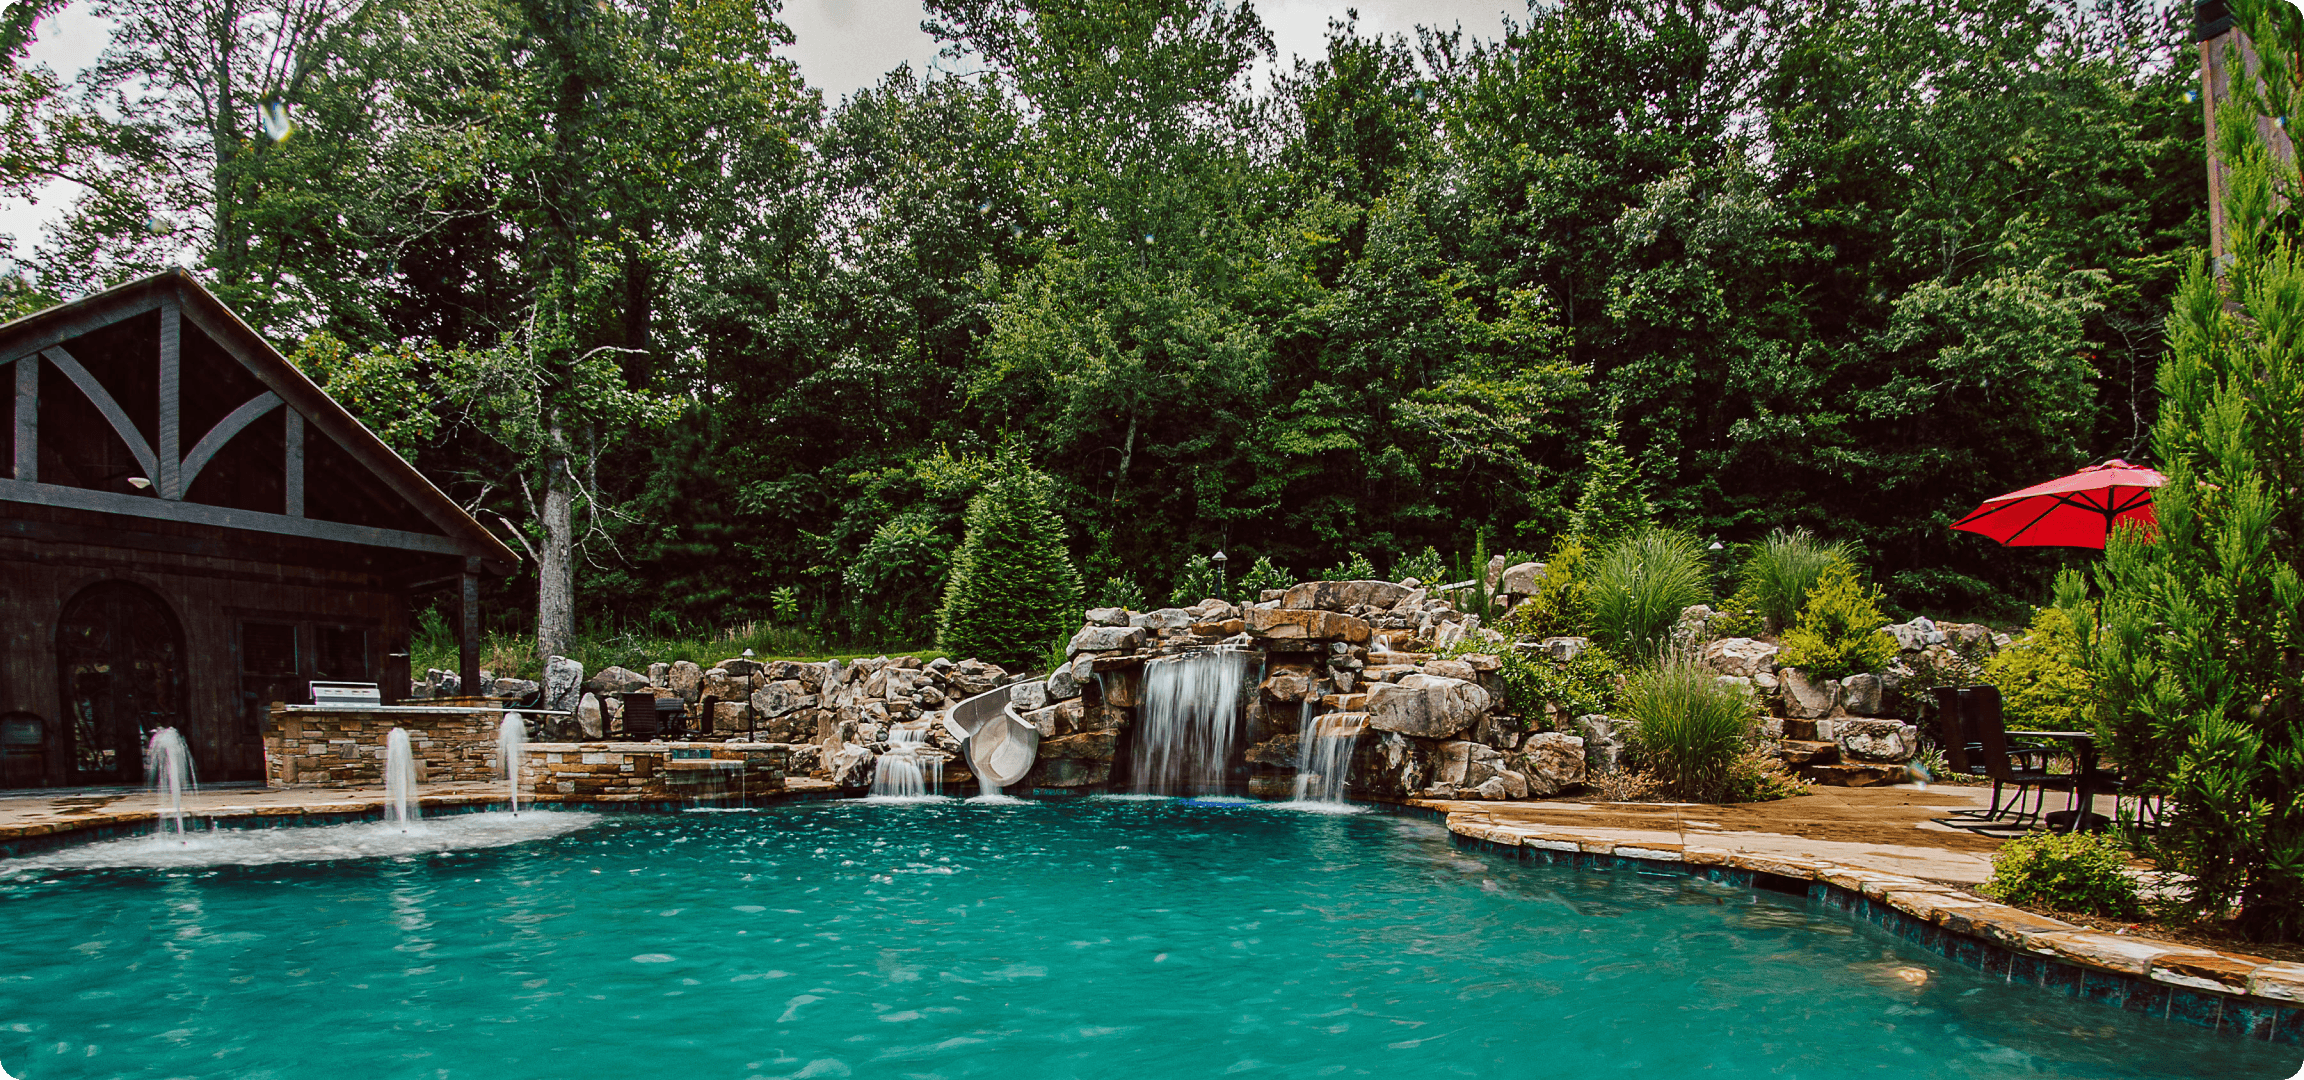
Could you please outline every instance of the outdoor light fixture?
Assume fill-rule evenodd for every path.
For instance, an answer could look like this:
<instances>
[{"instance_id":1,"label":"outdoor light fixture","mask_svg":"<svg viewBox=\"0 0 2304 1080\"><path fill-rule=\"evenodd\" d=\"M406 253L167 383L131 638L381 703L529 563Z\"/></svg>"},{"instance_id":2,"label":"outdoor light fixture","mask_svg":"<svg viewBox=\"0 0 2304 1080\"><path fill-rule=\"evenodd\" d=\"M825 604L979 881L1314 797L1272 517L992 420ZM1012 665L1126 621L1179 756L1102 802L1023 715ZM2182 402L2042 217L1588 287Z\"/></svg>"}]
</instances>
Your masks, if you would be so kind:
<instances>
[{"instance_id":1,"label":"outdoor light fixture","mask_svg":"<svg viewBox=\"0 0 2304 1080\"><path fill-rule=\"evenodd\" d=\"M147 489L151 487L151 481L147 478L139 476L132 476L127 478L127 483L139 490Z\"/></svg>"},{"instance_id":2,"label":"outdoor light fixture","mask_svg":"<svg viewBox=\"0 0 2304 1080\"><path fill-rule=\"evenodd\" d=\"M1211 562L1219 574L1219 586L1218 593L1219 597L1228 600L1228 583L1225 570L1228 558L1223 551L1219 549L1211 558Z\"/></svg>"}]
</instances>

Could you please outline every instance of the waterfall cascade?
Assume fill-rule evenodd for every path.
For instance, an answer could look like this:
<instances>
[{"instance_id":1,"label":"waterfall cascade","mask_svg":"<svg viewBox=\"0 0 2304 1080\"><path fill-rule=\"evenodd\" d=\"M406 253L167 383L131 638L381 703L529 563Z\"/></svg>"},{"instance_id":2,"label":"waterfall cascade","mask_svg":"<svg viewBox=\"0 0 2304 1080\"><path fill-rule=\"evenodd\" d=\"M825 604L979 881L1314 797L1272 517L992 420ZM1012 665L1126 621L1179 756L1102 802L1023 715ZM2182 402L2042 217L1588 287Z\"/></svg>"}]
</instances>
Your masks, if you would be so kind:
<instances>
[{"instance_id":1,"label":"waterfall cascade","mask_svg":"<svg viewBox=\"0 0 2304 1080\"><path fill-rule=\"evenodd\" d=\"M161 727L153 731L145 749L146 783L158 796L159 829L163 834L172 832L180 837L187 831L187 817L183 807L184 796L195 789L194 766L188 745L182 735L173 727Z\"/></svg>"},{"instance_id":2,"label":"waterfall cascade","mask_svg":"<svg viewBox=\"0 0 2304 1080\"><path fill-rule=\"evenodd\" d=\"M387 735L384 774L387 797L387 820L405 826L417 820L419 813L415 792L417 777L410 736L404 728L395 727Z\"/></svg>"},{"instance_id":3,"label":"waterfall cascade","mask_svg":"<svg viewBox=\"0 0 2304 1080\"><path fill-rule=\"evenodd\" d=\"M506 712L499 730L498 746L505 769L511 810L516 816L520 803L520 776L525 745L527 740L524 717L518 712Z\"/></svg>"},{"instance_id":4,"label":"waterfall cascade","mask_svg":"<svg viewBox=\"0 0 2304 1080\"><path fill-rule=\"evenodd\" d=\"M1353 714L1331 714L1314 716L1317 698L1308 696L1304 703L1299 734L1298 766L1294 796L1296 802L1345 805L1347 780L1353 753L1359 737L1366 730L1364 717Z\"/></svg>"},{"instance_id":5,"label":"waterfall cascade","mask_svg":"<svg viewBox=\"0 0 2304 1080\"><path fill-rule=\"evenodd\" d=\"M893 725L888 732L889 749L878 757L871 790L872 797L918 798L942 795L944 758L940 755L920 753L926 749L929 725L924 722Z\"/></svg>"},{"instance_id":6,"label":"waterfall cascade","mask_svg":"<svg viewBox=\"0 0 2304 1080\"><path fill-rule=\"evenodd\" d=\"M1222 794L1226 787L1228 767L1239 748L1242 723L1240 708L1243 687L1252 682L1251 671L1259 659L1248 651L1218 648L1153 660L1145 665L1143 702L1138 719L1130 779L1134 791L1182 795Z\"/></svg>"}]
</instances>

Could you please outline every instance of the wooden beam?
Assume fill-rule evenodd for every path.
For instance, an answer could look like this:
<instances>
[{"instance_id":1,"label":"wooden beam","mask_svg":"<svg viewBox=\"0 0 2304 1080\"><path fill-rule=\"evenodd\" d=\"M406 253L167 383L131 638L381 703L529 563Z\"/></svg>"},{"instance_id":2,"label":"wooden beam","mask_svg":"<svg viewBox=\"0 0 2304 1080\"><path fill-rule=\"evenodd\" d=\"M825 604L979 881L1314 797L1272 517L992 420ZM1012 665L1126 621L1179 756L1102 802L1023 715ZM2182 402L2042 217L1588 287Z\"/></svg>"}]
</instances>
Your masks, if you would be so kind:
<instances>
[{"instance_id":1,"label":"wooden beam","mask_svg":"<svg viewBox=\"0 0 2304 1080\"><path fill-rule=\"evenodd\" d=\"M145 472L145 477L156 485L160 484L162 477L157 456L118 403L100 382L66 350L60 346L53 346L42 352L46 359L69 378L89 399L106 418Z\"/></svg>"},{"instance_id":2,"label":"wooden beam","mask_svg":"<svg viewBox=\"0 0 2304 1080\"><path fill-rule=\"evenodd\" d=\"M481 545L455 538L206 505L54 485L9 481L0 483L0 502L13 502L132 516L424 553L466 556Z\"/></svg>"},{"instance_id":3,"label":"wooden beam","mask_svg":"<svg viewBox=\"0 0 2304 1080\"><path fill-rule=\"evenodd\" d=\"M228 442L255 421L283 403L276 393L265 392L243 404L209 430L183 458L179 471L180 488L175 497L182 499L201 471ZM297 445L295 456L300 460L301 445ZM298 513L289 516L302 516Z\"/></svg>"},{"instance_id":4,"label":"wooden beam","mask_svg":"<svg viewBox=\"0 0 2304 1080\"><path fill-rule=\"evenodd\" d=\"M153 287L152 278L112 290L119 295L99 294L65 307L24 317L0 328L0 356L9 361L38 353L50 347L159 307L164 289Z\"/></svg>"},{"instance_id":5,"label":"wooden beam","mask_svg":"<svg viewBox=\"0 0 2304 1080\"><path fill-rule=\"evenodd\" d=\"M162 499L181 500L188 482L181 477L180 439L181 323L178 302L173 295L163 297L159 318L157 448L158 474L151 477Z\"/></svg>"},{"instance_id":6,"label":"wooden beam","mask_svg":"<svg viewBox=\"0 0 2304 1080\"><path fill-rule=\"evenodd\" d=\"M290 408L285 417L284 476L285 514L290 517L301 518L305 517L304 420L301 414Z\"/></svg>"},{"instance_id":7,"label":"wooden beam","mask_svg":"<svg viewBox=\"0 0 2304 1080\"><path fill-rule=\"evenodd\" d=\"M33 484L38 479L38 394L40 375L38 355L19 358L15 363L16 401L14 423L14 480Z\"/></svg>"},{"instance_id":8,"label":"wooden beam","mask_svg":"<svg viewBox=\"0 0 2304 1080\"><path fill-rule=\"evenodd\" d=\"M480 614L479 589L480 559L468 556L459 583L459 673L462 687L461 693L468 696L480 694Z\"/></svg>"},{"instance_id":9,"label":"wooden beam","mask_svg":"<svg viewBox=\"0 0 2304 1080\"><path fill-rule=\"evenodd\" d=\"M453 532L471 531L476 541L493 549L488 557L500 563L516 563L519 557L482 526L308 378L283 359L219 303L213 311L202 303L188 303L181 308L188 322L219 345L323 434L439 528Z\"/></svg>"}]
</instances>

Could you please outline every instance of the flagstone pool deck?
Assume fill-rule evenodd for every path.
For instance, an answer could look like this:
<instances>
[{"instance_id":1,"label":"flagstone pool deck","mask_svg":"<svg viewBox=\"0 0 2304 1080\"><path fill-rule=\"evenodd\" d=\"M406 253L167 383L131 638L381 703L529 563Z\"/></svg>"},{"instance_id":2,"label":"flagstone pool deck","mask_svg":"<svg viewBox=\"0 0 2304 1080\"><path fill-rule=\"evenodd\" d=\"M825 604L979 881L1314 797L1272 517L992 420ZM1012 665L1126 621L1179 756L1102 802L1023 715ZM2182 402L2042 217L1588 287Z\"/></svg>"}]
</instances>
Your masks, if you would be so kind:
<instances>
[{"instance_id":1,"label":"flagstone pool deck","mask_svg":"<svg viewBox=\"0 0 2304 1080\"><path fill-rule=\"evenodd\" d=\"M2170 1016L2212 1005L2205 1026L2231 1029L2244 1037L2304 1041L2304 965L2081 927L1980 899L1973 888L1988 878L1998 841L1929 820L1988 805L1988 787L1903 785L1865 788L1814 788L1811 794L1769 803L1727 805L1409 800L1407 807L1434 815L1464 840L1526 857L1598 866L1679 864L1691 873L1745 875L1783 891L1803 891L1867 919L1902 926L1904 935L1969 966L2002 970L2056 990L2059 972L2072 972L2069 994L2108 998L2130 1009ZM12 854L150 829L158 818L149 792L110 790L0 794L0 853ZM388 799L382 787L271 789L250 787L202 790L185 800L192 817L247 825L314 825L381 815ZM504 804L501 784L427 785L420 800L430 811L468 810ZM831 794L829 782L792 778L782 794L750 797L759 805ZM614 800L570 799L581 805L609 808ZM632 803L631 809L677 808L666 803Z\"/></svg>"}]
</instances>

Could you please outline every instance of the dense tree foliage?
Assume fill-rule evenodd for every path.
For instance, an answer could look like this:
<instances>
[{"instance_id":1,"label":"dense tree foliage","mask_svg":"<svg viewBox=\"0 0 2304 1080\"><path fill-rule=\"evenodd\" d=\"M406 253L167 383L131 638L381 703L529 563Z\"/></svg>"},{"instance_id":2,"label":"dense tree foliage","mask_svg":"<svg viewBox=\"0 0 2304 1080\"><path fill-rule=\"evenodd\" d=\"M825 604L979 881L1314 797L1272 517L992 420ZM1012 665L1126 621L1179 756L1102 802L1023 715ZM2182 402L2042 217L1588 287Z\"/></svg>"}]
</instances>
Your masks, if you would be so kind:
<instances>
[{"instance_id":1,"label":"dense tree foliage","mask_svg":"<svg viewBox=\"0 0 2304 1080\"><path fill-rule=\"evenodd\" d=\"M1336 21L1323 54L1280 66L1253 5L1205 0L933 0L926 26L966 60L967 76L897 72L828 108L789 63L774 0L109 0L120 36L77 83L13 62L0 71L0 193L69 177L82 194L0 300L11 311L185 260L488 523L518 532L536 564L512 585L547 649L574 625L763 619L783 586L820 630L865 639L924 636L959 545L962 517L1005 445L1029 451L1085 581L1161 598L1213 550L1292 578L1360 556L1388 567L1426 550L1548 551L1583 505L1610 533L1645 520L1735 544L1783 524L1863 546L1894 606L1970 612L2044 589L2052 556L2014 556L1944 527L1980 499L2110 456L2147 457L2162 313L2205 230L2200 111L2180 7L2137 0L1576 0L1536 6L1492 41L1443 30L1386 39Z\"/></svg>"}]
</instances>

